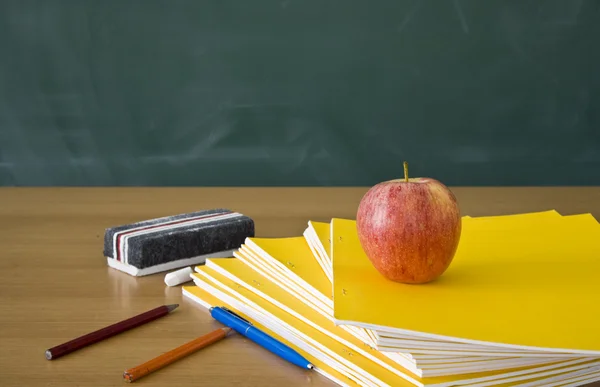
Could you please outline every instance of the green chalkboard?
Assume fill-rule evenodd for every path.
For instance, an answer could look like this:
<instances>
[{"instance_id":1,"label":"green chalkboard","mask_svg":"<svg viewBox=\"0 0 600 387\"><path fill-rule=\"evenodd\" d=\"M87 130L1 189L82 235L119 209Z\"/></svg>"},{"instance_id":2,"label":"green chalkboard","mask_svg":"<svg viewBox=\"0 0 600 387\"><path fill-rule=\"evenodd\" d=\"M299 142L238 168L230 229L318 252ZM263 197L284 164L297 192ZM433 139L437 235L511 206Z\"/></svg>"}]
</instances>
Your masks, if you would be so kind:
<instances>
[{"instance_id":1,"label":"green chalkboard","mask_svg":"<svg viewBox=\"0 0 600 387\"><path fill-rule=\"evenodd\" d=\"M451 185L600 185L600 1L594 0L379 0L375 1L335 0L228 1L222 0L0 1L0 185L178 185L183 186L282 185L368 185L402 175L402 160L408 160L413 175L433 176Z\"/></svg>"}]
</instances>

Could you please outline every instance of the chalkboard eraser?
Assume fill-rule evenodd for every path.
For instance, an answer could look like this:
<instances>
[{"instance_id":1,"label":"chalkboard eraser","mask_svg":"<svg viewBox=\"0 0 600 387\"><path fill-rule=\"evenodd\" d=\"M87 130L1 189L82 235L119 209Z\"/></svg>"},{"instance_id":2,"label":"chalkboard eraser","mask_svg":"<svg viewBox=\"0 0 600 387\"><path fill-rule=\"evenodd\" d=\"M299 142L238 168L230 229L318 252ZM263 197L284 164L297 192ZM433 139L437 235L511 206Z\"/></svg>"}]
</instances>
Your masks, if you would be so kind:
<instances>
[{"instance_id":1,"label":"chalkboard eraser","mask_svg":"<svg viewBox=\"0 0 600 387\"><path fill-rule=\"evenodd\" d=\"M212 209L147 220L125 225L117 226L106 229L104 240L104 253L108 266L134 276L143 276L195 265L203 264L207 258L233 257L233 252L242 246L246 238L255 236L254 220L243 214L226 209Z\"/></svg>"}]
</instances>

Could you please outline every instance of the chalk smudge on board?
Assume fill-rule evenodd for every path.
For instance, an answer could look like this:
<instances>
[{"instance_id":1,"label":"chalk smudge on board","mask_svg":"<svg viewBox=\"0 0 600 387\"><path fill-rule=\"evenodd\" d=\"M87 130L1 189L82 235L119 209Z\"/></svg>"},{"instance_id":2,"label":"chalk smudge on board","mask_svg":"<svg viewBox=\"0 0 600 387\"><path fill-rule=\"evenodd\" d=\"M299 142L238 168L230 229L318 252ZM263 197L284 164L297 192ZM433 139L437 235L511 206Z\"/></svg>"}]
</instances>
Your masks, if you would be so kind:
<instances>
[{"instance_id":1,"label":"chalk smudge on board","mask_svg":"<svg viewBox=\"0 0 600 387\"><path fill-rule=\"evenodd\" d=\"M417 0L413 6L410 10L406 15L398 28L398 32L401 33L403 30L413 18L421 4L421 0Z\"/></svg>"},{"instance_id":2,"label":"chalk smudge on board","mask_svg":"<svg viewBox=\"0 0 600 387\"><path fill-rule=\"evenodd\" d=\"M459 0L453 0L454 6L460 20L463 31L467 34L469 33L469 28L463 11L461 6L459 2Z\"/></svg>"}]
</instances>

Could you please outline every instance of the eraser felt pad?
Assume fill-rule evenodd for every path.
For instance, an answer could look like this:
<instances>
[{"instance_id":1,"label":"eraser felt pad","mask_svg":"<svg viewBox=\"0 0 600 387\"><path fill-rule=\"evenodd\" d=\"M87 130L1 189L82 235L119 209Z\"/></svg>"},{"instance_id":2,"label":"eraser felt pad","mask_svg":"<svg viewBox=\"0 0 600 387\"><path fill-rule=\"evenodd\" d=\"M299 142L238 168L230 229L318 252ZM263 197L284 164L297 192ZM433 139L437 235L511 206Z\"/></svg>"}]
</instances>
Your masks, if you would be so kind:
<instances>
[{"instance_id":1,"label":"eraser felt pad","mask_svg":"<svg viewBox=\"0 0 600 387\"><path fill-rule=\"evenodd\" d=\"M104 241L104 252L109 266L136 276L145 275L201 263L208 257L229 257L233 255L233 251L241 246L247 237L253 237L255 232L253 220L245 215L225 209L213 209L158 218L110 228L106 229Z\"/></svg>"}]
</instances>

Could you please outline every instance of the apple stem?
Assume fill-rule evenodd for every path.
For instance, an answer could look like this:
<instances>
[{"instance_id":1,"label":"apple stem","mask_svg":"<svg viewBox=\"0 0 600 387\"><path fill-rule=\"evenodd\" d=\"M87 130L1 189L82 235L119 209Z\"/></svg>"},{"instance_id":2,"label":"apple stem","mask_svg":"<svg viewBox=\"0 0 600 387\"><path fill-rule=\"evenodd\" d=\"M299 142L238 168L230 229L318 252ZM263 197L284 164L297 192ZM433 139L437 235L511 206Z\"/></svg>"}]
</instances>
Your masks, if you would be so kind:
<instances>
[{"instance_id":1,"label":"apple stem","mask_svg":"<svg viewBox=\"0 0 600 387\"><path fill-rule=\"evenodd\" d=\"M405 160L403 163L404 168L404 172L405 182L407 182L409 181L408 172L408 164Z\"/></svg>"}]
</instances>

